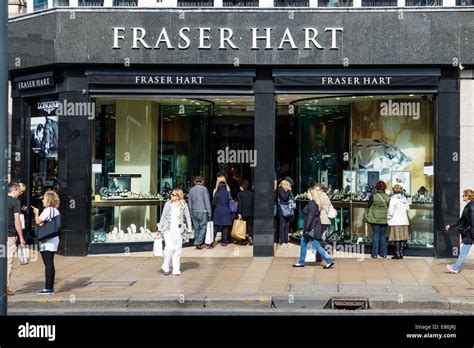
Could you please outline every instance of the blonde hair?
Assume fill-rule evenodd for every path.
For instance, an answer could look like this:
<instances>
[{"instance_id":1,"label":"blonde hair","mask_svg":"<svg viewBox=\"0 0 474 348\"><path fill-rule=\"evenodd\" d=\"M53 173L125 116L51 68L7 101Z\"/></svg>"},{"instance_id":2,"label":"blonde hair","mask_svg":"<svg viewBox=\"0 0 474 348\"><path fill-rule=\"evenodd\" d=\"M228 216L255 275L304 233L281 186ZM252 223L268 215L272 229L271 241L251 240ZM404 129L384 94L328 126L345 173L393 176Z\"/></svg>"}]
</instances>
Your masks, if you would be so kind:
<instances>
[{"instance_id":1,"label":"blonde hair","mask_svg":"<svg viewBox=\"0 0 474 348\"><path fill-rule=\"evenodd\" d=\"M46 198L46 201L48 205L48 207L58 208L60 204L60 200L58 195L56 192L52 191L48 191L44 194L44 198Z\"/></svg>"},{"instance_id":2,"label":"blonde hair","mask_svg":"<svg viewBox=\"0 0 474 348\"><path fill-rule=\"evenodd\" d=\"M399 185L397 184L393 186L392 189L392 190L394 194L398 194L403 192L403 188Z\"/></svg>"},{"instance_id":3,"label":"blonde hair","mask_svg":"<svg viewBox=\"0 0 474 348\"><path fill-rule=\"evenodd\" d=\"M282 180L280 184L280 188L281 187L286 191L292 190L291 189L291 185L288 181L284 180Z\"/></svg>"},{"instance_id":4,"label":"blonde hair","mask_svg":"<svg viewBox=\"0 0 474 348\"><path fill-rule=\"evenodd\" d=\"M214 195L217 190L218 190L220 182L225 182L226 184L226 188L228 192L230 192L230 188L228 184L227 185L226 177L222 175L218 175L217 178L215 188L213 192Z\"/></svg>"},{"instance_id":5,"label":"blonde hair","mask_svg":"<svg viewBox=\"0 0 474 348\"><path fill-rule=\"evenodd\" d=\"M25 184L20 182L18 185L21 193L24 193L26 190L26 186Z\"/></svg>"},{"instance_id":6,"label":"blonde hair","mask_svg":"<svg viewBox=\"0 0 474 348\"><path fill-rule=\"evenodd\" d=\"M474 191L470 189L466 189L463 191L463 195L468 197L469 200L474 200Z\"/></svg>"},{"instance_id":7,"label":"blonde hair","mask_svg":"<svg viewBox=\"0 0 474 348\"><path fill-rule=\"evenodd\" d=\"M184 194L182 190L178 188L176 188L172 190L172 194L175 193L177 195L178 199L178 204L184 209L185 205L186 207L186 202L184 198Z\"/></svg>"}]
</instances>

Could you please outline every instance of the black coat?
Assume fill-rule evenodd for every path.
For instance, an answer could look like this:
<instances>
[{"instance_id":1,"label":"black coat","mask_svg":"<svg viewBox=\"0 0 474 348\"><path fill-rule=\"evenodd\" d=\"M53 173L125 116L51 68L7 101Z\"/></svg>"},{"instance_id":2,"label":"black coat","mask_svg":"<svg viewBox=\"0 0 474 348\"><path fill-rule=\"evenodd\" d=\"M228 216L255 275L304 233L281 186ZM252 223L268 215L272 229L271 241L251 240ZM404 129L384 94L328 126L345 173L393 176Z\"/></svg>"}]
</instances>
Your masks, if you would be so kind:
<instances>
[{"instance_id":1,"label":"black coat","mask_svg":"<svg viewBox=\"0 0 474 348\"><path fill-rule=\"evenodd\" d=\"M472 244L473 239L474 225L474 201L470 201L464 208L461 216L455 224L450 227L453 229L459 228L459 231L462 237L462 244Z\"/></svg>"},{"instance_id":2,"label":"black coat","mask_svg":"<svg viewBox=\"0 0 474 348\"><path fill-rule=\"evenodd\" d=\"M252 217L254 213L254 196L253 192L248 190L240 191L237 195L238 205L238 209L237 214L239 214L243 217Z\"/></svg>"},{"instance_id":3,"label":"black coat","mask_svg":"<svg viewBox=\"0 0 474 348\"><path fill-rule=\"evenodd\" d=\"M312 199L305 207L303 210L304 216L304 233L313 229L315 230L315 239L322 240L323 232L320 217L320 211L318 206Z\"/></svg>"}]
</instances>

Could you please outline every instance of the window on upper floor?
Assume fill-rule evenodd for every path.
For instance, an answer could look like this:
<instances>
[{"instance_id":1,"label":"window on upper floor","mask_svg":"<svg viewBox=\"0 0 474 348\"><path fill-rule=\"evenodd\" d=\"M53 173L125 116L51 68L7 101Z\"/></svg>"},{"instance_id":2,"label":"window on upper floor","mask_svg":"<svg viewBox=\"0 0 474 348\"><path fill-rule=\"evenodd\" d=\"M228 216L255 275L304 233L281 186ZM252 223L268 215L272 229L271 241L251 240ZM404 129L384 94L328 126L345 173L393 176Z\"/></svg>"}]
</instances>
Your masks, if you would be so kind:
<instances>
[{"instance_id":1,"label":"window on upper floor","mask_svg":"<svg viewBox=\"0 0 474 348\"><path fill-rule=\"evenodd\" d=\"M457 0L456 3L457 6L474 6L474 0Z\"/></svg>"},{"instance_id":2,"label":"window on upper floor","mask_svg":"<svg viewBox=\"0 0 474 348\"><path fill-rule=\"evenodd\" d=\"M69 0L54 0L53 5L53 6L57 7L58 6L69 6Z\"/></svg>"},{"instance_id":3,"label":"window on upper floor","mask_svg":"<svg viewBox=\"0 0 474 348\"><path fill-rule=\"evenodd\" d=\"M274 0L274 7L309 7L309 0Z\"/></svg>"},{"instance_id":4,"label":"window on upper floor","mask_svg":"<svg viewBox=\"0 0 474 348\"><path fill-rule=\"evenodd\" d=\"M443 0L406 0L406 6L443 6Z\"/></svg>"},{"instance_id":5,"label":"window on upper floor","mask_svg":"<svg viewBox=\"0 0 474 348\"><path fill-rule=\"evenodd\" d=\"M365 7L382 7L393 6L397 6L397 0L362 0L362 6Z\"/></svg>"},{"instance_id":6,"label":"window on upper floor","mask_svg":"<svg viewBox=\"0 0 474 348\"><path fill-rule=\"evenodd\" d=\"M114 0L113 2L113 6L138 6L138 0Z\"/></svg>"},{"instance_id":7,"label":"window on upper floor","mask_svg":"<svg viewBox=\"0 0 474 348\"><path fill-rule=\"evenodd\" d=\"M213 0L178 0L178 7L212 7L215 5L214 4Z\"/></svg>"},{"instance_id":8,"label":"window on upper floor","mask_svg":"<svg viewBox=\"0 0 474 348\"><path fill-rule=\"evenodd\" d=\"M79 6L103 6L104 4L104 0L79 0L78 3Z\"/></svg>"},{"instance_id":9,"label":"window on upper floor","mask_svg":"<svg viewBox=\"0 0 474 348\"><path fill-rule=\"evenodd\" d=\"M48 1L46 0L34 0L33 5L34 11L38 11L43 10L48 8Z\"/></svg>"},{"instance_id":10,"label":"window on upper floor","mask_svg":"<svg viewBox=\"0 0 474 348\"><path fill-rule=\"evenodd\" d=\"M257 0L223 0L223 7L259 7L259 1Z\"/></svg>"},{"instance_id":11,"label":"window on upper floor","mask_svg":"<svg viewBox=\"0 0 474 348\"><path fill-rule=\"evenodd\" d=\"M353 5L353 0L319 0L318 5L320 7L352 7Z\"/></svg>"}]
</instances>

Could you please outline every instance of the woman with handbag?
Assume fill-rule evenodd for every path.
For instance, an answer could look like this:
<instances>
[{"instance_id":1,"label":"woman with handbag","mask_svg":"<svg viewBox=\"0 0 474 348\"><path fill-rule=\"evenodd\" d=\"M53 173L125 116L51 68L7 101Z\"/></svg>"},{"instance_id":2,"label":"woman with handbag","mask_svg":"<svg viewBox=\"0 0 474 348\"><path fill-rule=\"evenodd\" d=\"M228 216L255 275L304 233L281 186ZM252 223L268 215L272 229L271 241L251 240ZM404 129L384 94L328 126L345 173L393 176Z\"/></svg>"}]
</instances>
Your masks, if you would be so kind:
<instances>
[{"instance_id":1,"label":"woman with handbag","mask_svg":"<svg viewBox=\"0 0 474 348\"><path fill-rule=\"evenodd\" d=\"M184 192L180 189L173 189L171 195L171 200L165 204L158 226L158 230L165 242L164 257L161 271L166 275L170 275L170 264L172 260L172 275L177 276L181 275L180 266L180 261L183 241L187 239L186 233L192 231L192 225L189 210L186 202L184 199Z\"/></svg>"},{"instance_id":2,"label":"woman with handbag","mask_svg":"<svg viewBox=\"0 0 474 348\"><path fill-rule=\"evenodd\" d=\"M467 256L472 246L472 243L474 231L474 191L469 189L463 190L463 201L467 203L463 210L462 214L460 218L454 225L446 225L446 231L458 228L462 238L462 243L460 252L457 260L455 264L446 266L449 272L457 274L460 271L461 267Z\"/></svg>"},{"instance_id":3,"label":"woman with handbag","mask_svg":"<svg viewBox=\"0 0 474 348\"><path fill-rule=\"evenodd\" d=\"M37 292L38 295L54 295L55 268L54 263L54 256L58 249L59 243L59 235L57 235L39 242L39 248L45 268L45 288ZM44 194L42 202L45 208L39 216L39 209L35 207L32 207L34 214L35 223L39 226L42 226L55 217L60 215L58 208L60 204L59 195L53 191L48 191Z\"/></svg>"},{"instance_id":4,"label":"woman with handbag","mask_svg":"<svg viewBox=\"0 0 474 348\"><path fill-rule=\"evenodd\" d=\"M372 250L371 257L376 259L379 254L383 258L387 258L387 248L386 233L388 225L387 219L388 209L390 198L385 192L387 187L384 181L378 181L375 186L376 192L370 197L368 202L369 210L367 216L367 222L371 225L372 231Z\"/></svg>"},{"instance_id":5,"label":"woman with handbag","mask_svg":"<svg viewBox=\"0 0 474 348\"><path fill-rule=\"evenodd\" d=\"M393 194L390 200L387 218L390 227L389 236L389 241L394 241L395 251L392 259L403 259L403 248L406 240L410 239L409 232L409 220L408 213L410 209L409 204L406 198L403 194L403 188L398 184L392 187Z\"/></svg>"},{"instance_id":6,"label":"woman with handbag","mask_svg":"<svg viewBox=\"0 0 474 348\"><path fill-rule=\"evenodd\" d=\"M307 196L310 201L303 210L304 216L304 225L303 234L301 238L301 245L299 262L293 265L293 267L304 267L307 250L307 244L311 243L316 251L324 258L327 263L324 269L328 269L334 266L334 262L322 245L322 238L323 232L320 217L321 212L319 207L321 204L320 198L316 190L314 188L307 191Z\"/></svg>"},{"instance_id":7,"label":"woman with handbag","mask_svg":"<svg viewBox=\"0 0 474 348\"><path fill-rule=\"evenodd\" d=\"M288 247L288 236L290 232L290 224L294 207L292 206L293 202L292 197L292 185L294 185L293 180L289 177L287 177L283 180L282 180L277 191L277 208L279 219L279 240L280 246L284 247Z\"/></svg>"},{"instance_id":8,"label":"woman with handbag","mask_svg":"<svg viewBox=\"0 0 474 348\"><path fill-rule=\"evenodd\" d=\"M222 232L221 246L225 247L229 241L230 236L229 231L232 224L232 213L229 205L232 199L231 195L226 186L226 182L222 181L218 184L218 188L214 195L212 204L214 208L213 218L214 228L214 242L217 232ZM212 247L213 245L209 246Z\"/></svg>"}]
</instances>

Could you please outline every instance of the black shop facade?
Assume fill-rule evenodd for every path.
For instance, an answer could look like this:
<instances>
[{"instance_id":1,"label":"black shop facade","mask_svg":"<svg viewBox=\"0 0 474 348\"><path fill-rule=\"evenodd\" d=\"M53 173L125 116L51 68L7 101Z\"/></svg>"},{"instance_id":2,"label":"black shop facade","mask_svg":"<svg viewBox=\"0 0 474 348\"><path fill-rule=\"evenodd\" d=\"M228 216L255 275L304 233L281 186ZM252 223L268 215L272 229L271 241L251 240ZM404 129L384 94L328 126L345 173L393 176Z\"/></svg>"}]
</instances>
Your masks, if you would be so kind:
<instances>
[{"instance_id":1,"label":"black shop facade","mask_svg":"<svg viewBox=\"0 0 474 348\"><path fill-rule=\"evenodd\" d=\"M370 252L371 230L365 219L371 185L380 180L386 181L388 193L396 183L402 186L410 201L411 240L407 241L407 255L447 257L459 243L457 236L444 234L442 226L459 216L459 106L458 67L453 66L451 55L432 43L421 50L418 43L426 39L421 32L405 27L393 12L307 12L275 10L269 12L223 11L111 11L77 12L72 22L69 13L58 8L10 20L10 70L13 104L11 162L11 179L27 183L29 204L36 205L45 190L54 189L60 194L63 223L61 250L66 255L151 250L162 208L174 186L188 192L196 175L203 176L211 193L218 175L225 176L234 198L242 180L248 180L255 194L253 256L273 256L275 236L273 209L274 189L280 179L291 176L297 207L291 226L290 240L297 244L303 225L304 192L317 182L324 183L338 215L332 224L328 238L331 243L361 247ZM430 17L431 40L438 38L456 50L457 40L449 40L436 23L444 17L461 24L464 13L434 11L424 14ZM373 18L402 34L368 36L361 23ZM414 19L423 18L423 12L408 14ZM39 59L30 52L41 52ZM33 39L40 27L45 29ZM58 26L69 28L56 32Z\"/></svg>"}]
</instances>

